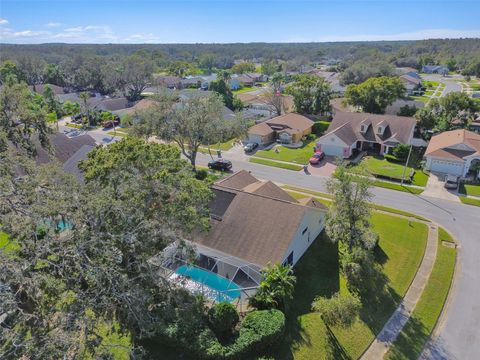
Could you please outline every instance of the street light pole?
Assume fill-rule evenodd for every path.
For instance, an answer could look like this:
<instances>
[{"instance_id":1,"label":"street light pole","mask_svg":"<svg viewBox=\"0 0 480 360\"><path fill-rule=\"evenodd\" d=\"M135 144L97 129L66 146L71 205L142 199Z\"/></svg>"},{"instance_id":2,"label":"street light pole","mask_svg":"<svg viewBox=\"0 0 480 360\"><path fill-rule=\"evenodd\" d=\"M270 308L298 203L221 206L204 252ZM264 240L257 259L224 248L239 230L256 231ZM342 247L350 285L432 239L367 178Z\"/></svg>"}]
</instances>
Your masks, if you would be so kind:
<instances>
[{"instance_id":1,"label":"street light pole","mask_svg":"<svg viewBox=\"0 0 480 360\"><path fill-rule=\"evenodd\" d=\"M410 145L410 147L406 162L404 168L403 174L402 176L401 185L403 185L405 177L405 175L409 161L411 154L413 146L414 145Z\"/></svg>"}]
</instances>

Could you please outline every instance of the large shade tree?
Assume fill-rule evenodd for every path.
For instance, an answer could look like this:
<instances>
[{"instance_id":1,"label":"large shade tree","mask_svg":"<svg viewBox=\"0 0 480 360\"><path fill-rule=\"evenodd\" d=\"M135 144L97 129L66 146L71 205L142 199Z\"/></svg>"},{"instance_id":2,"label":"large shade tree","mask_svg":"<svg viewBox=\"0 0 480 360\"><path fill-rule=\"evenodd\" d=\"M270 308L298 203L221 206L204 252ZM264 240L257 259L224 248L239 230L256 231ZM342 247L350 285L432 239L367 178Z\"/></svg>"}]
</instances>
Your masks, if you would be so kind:
<instances>
[{"instance_id":1,"label":"large shade tree","mask_svg":"<svg viewBox=\"0 0 480 360\"><path fill-rule=\"evenodd\" d=\"M385 113L386 108L399 98L404 97L406 91L403 82L397 77L385 77L370 78L359 85L353 84L348 86L345 93L345 97L348 104L359 107L365 112L379 114Z\"/></svg>"},{"instance_id":2,"label":"large shade tree","mask_svg":"<svg viewBox=\"0 0 480 360\"><path fill-rule=\"evenodd\" d=\"M286 92L292 95L294 99L294 105L296 111L303 114L324 115L331 112L330 98L331 92L330 86L323 78L307 74L300 74L295 77L295 81L287 86Z\"/></svg>"}]
</instances>

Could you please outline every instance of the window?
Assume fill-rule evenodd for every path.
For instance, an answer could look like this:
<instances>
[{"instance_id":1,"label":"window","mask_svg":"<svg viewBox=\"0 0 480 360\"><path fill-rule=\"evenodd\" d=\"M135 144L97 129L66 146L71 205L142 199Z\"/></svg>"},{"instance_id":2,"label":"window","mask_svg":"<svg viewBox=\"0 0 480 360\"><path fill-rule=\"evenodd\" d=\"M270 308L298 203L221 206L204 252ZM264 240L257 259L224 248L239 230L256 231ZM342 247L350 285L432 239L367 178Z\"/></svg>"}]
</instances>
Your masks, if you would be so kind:
<instances>
[{"instance_id":1,"label":"window","mask_svg":"<svg viewBox=\"0 0 480 360\"><path fill-rule=\"evenodd\" d=\"M362 124L361 126L361 130L359 131L363 132L366 132L366 126Z\"/></svg>"},{"instance_id":2,"label":"window","mask_svg":"<svg viewBox=\"0 0 480 360\"><path fill-rule=\"evenodd\" d=\"M379 134L383 134L383 127L381 126L380 125L377 129L377 133Z\"/></svg>"},{"instance_id":3,"label":"window","mask_svg":"<svg viewBox=\"0 0 480 360\"><path fill-rule=\"evenodd\" d=\"M303 235L307 232L308 228L307 226L302 232L302 236Z\"/></svg>"}]
</instances>

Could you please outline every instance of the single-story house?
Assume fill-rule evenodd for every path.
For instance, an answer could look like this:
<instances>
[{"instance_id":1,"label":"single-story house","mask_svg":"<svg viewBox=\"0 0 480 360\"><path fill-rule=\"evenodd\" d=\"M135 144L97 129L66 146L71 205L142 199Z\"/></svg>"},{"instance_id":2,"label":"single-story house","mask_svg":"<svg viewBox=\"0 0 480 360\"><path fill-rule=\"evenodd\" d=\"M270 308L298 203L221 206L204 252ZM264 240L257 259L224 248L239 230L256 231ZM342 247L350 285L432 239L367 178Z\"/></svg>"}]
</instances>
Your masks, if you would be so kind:
<instances>
[{"instance_id":1,"label":"single-story house","mask_svg":"<svg viewBox=\"0 0 480 360\"><path fill-rule=\"evenodd\" d=\"M464 177L472 170L473 166L480 164L480 135L464 129L448 131L433 136L430 141L424 156L426 160L426 169L433 172L444 173Z\"/></svg>"},{"instance_id":2,"label":"single-story house","mask_svg":"<svg viewBox=\"0 0 480 360\"><path fill-rule=\"evenodd\" d=\"M243 74L231 79L236 79L240 82L242 86L252 86L255 84L255 80L245 74Z\"/></svg>"},{"instance_id":3,"label":"single-story house","mask_svg":"<svg viewBox=\"0 0 480 360\"><path fill-rule=\"evenodd\" d=\"M194 241L200 254L224 262L223 266L217 263L213 271L224 277L240 284L248 276L258 284L260 279L258 271L269 264L284 264L295 265L324 228L325 223L326 207L312 198L307 198L296 200L285 191L270 181L260 181L248 172L243 170L217 181L212 187L214 197L210 204L211 228L209 232L196 234ZM248 270L238 270L243 268L251 270L258 275L248 274Z\"/></svg>"},{"instance_id":4,"label":"single-story house","mask_svg":"<svg viewBox=\"0 0 480 360\"><path fill-rule=\"evenodd\" d=\"M245 73L245 75L249 77L255 82L267 82L268 80L268 76L260 73Z\"/></svg>"},{"instance_id":5,"label":"single-story house","mask_svg":"<svg viewBox=\"0 0 480 360\"><path fill-rule=\"evenodd\" d=\"M182 86L182 78L174 76L165 76L161 75L163 76L156 76L154 79L153 84L159 86L163 86L172 89L180 89Z\"/></svg>"},{"instance_id":6,"label":"single-story house","mask_svg":"<svg viewBox=\"0 0 480 360\"><path fill-rule=\"evenodd\" d=\"M294 113L287 113L262 122L251 127L248 131L248 142L257 143L262 145L271 143L275 141L288 144L293 143L297 143L301 141L303 137L311 133L314 122L306 117L302 115Z\"/></svg>"},{"instance_id":7,"label":"single-story house","mask_svg":"<svg viewBox=\"0 0 480 360\"><path fill-rule=\"evenodd\" d=\"M30 90L39 94L43 95L44 92L47 86L51 88L53 92L54 96L55 95L67 94L64 88L53 84L37 84L35 85L31 85L29 86Z\"/></svg>"},{"instance_id":8,"label":"single-story house","mask_svg":"<svg viewBox=\"0 0 480 360\"><path fill-rule=\"evenodd\" d=\"M422 68L422 72L428 74L436 74L447 75L449 71L448 67L441 65L424 65Z\"/></svg>"},{"instance_id":9,"label":"single-story house","mask_svg":"<svg viewBox=\"0 0 480 360\"><path fill-rule=\"evenodd\" d=\"M414 91L420 89L422 85L422 81L421 78L407 74L405 74L400 76L400 80L404 83L406 90L407 95L412 95Z\"/></svg>"},{"instance_id":10,"label":"single-story house","mask_svg":"<svg viewBox=\"0 0 480 360\"><path fill-rule=\"evenodd\" d=\"M388 153L398 144L412 144L413 135L416 124L416 119L412 117L405 117L390 115L382 115L366 113L354 113L337 111L334 116L332 121L326 132L317 142L317 150L321 150L327 155L345 158L351 157L355 151L371 151L381 155Z\"/></svg>"}]
</instances>

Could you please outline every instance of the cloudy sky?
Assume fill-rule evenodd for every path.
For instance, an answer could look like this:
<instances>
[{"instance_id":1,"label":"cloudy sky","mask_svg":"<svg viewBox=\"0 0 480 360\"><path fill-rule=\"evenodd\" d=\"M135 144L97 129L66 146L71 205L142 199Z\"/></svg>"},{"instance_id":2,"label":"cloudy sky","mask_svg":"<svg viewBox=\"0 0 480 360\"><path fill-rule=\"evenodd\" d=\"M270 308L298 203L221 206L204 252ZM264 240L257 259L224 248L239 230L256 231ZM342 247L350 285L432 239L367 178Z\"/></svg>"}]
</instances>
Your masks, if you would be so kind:
<instances>
[{"instance_id":1,"label":"cloudy sky","mask_svg":"<svg viewBox=\"0 0 480 360\"><path fill-rule=\"evenodd\" d=\"M207 1L118 0L0 0L0 43L39 43L54 42L77 43L164 43L289 42L382 40L408 40L434 38L480 37L480 0L455 1L429 0L380 0L374 1L352 0L329 1L325 0L293 1L282 0L246 1L223 0Z\"/></svg>"}]
</instances>

